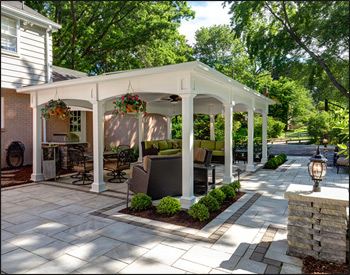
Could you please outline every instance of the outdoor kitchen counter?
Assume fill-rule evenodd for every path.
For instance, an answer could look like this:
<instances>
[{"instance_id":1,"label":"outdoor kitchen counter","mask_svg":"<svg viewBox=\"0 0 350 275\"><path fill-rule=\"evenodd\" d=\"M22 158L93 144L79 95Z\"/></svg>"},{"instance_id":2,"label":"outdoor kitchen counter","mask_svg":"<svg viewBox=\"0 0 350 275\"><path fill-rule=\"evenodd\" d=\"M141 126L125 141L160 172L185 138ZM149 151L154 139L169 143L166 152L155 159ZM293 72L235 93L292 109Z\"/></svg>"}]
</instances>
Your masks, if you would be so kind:
<instances>
[{"instance_id":1,"label":"outdoor kitchen counter","mask_svg":"<svg viewBox=\"0 0 350 275\"><path fill-rule=\"evenodd\" d=\"M65 142L59 141L61 142L42 142L43 147L44 146L53 145L58 145L60 154L61 168L64 169L70 169L72 168L69 161L68 156L68 150L69 148L73 148L79 146L83 147L87 152L88 147L88 143L86 142Z\"/></svg>"}]
</instances>

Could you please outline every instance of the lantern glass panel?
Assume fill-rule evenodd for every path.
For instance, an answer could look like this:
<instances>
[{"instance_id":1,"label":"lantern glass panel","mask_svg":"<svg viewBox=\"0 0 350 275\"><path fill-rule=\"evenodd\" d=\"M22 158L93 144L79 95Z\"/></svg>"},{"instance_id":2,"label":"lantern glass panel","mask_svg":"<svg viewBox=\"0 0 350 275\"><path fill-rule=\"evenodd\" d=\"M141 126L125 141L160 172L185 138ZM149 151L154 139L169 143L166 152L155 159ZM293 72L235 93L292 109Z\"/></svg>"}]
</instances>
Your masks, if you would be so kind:
<instances>
[{"instance_id":1,"label":"lantern glass panel","mask_svg":"<svg viewBox=\"0 0 350 275\"><path fill-rule=\"evenodd\" d=\"M322 163L323 169L322 168L322 173L321 177L324 178L326 176L327 168L327 163Z\"/></svg>"},{"instance_id":2,"label":"lantern glass panel","mask_svg":"<svg viewBox=\"0 0 350 275\"><path fill-rule=\"evenodd\" d=\"M313 171L313 178L316 179L321 179L323 167L322 168L322 163L318 162L314 162L313 165L312 169Z\"/></svg>"}]
</instances>

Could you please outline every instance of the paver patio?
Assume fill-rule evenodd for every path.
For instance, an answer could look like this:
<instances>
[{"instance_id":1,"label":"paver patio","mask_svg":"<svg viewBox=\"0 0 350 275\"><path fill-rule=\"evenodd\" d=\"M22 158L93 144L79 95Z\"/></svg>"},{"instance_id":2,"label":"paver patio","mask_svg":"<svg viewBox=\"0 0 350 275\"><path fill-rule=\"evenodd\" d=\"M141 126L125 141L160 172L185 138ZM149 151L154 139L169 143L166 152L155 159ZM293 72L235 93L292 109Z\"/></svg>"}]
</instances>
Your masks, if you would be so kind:
<instances>
[{"instance_id":1,"label":"paver patio","mask_svg":"<svg viewBox=\"0 0 350 275\"><path fill-rule=\"evenodd\" d=\"M287 243L287 201L283 196L290 183L313 184L307 172L308 157L290 156L285 164L276 170L259 170L253 173L244 173L241 179L242 191L247 192L243 197L201 230L189 229L126 215L117 211L125 207L126 191L126 184L108 184L109 191L98 194L89 192L89 186L74 186L63 181L70 182L69 178L63 178L58 182L50 181L6 188L1 191L1 251L2 273L98 273L102 274L119 273L209 273L270 273L292 274L301 273L302 263L300 259L286 255ZM325 180L321 182L321 186L344 188L344 192L348 192L349 175L343 172L336 175L336 169L329 168ZM223 176L223 166L217 166L217 179Z\"/></svg>"}]
</instances>

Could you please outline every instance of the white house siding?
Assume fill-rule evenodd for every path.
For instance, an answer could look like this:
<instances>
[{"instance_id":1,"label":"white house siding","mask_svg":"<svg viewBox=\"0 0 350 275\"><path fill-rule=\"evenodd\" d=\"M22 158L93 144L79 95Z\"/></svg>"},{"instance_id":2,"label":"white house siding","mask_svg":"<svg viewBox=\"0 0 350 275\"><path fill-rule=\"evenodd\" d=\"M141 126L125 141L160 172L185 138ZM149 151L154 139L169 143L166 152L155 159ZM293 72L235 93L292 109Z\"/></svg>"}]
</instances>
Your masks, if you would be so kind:
<instances>
[{"instance_id":1,"label":"white house siding","mask_svg":"<svg viewBox=\"0 0 350 275\"><path fill-rule=\"evenodd\" d=\"M19 43L19 57L1 52L1 87L6 88L17 88L25 86L46 83L47 76L46 65L46 31L44 28L33 25L32 27L28 25L24 26L22 20L20 24ZM49 57L50 63L52 66L52 36L50 33L49 46Z\"/></svg>"}]
</instances>

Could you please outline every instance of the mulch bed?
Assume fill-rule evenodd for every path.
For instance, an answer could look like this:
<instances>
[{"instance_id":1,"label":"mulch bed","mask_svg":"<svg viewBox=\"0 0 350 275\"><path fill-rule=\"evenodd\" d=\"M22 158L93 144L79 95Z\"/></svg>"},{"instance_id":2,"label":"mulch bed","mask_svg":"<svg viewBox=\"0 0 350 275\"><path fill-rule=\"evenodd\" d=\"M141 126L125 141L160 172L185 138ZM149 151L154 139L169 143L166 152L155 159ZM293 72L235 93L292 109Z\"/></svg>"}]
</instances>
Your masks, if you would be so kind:
<instances>
[{"instance_id":1,"label":"mulch bed","mask_svg":"<svg viewBox=\"0 0 350 275\"><path fill-rule=\"evenodd\" d=\"M232 200L223 202L220 207L220 210L215 212L210 213L210 218L207 220L202 222L197 219L195 219L188 214L187 211L183 210L176 214L172 216L168 216L164 214L160 214L156 212L156 208L154 205L150 210L140 211L134 211L130 209L125 208L119 211L119 212L140 217L149 219L182 226L197 229L201 229L221 213L235 202L246 193L244 192L237 192L235 197Z\"/></svg>"},{"instance_id":2,"label":"mulch bed","mask_svg":"<svg viewBox=\"0 0 350 275\"><path fill-rule=\"evenodd\" d=\"M27 165L19 168L2 168L1 171L1 188L9 187L14 186L31 183L33 182L31 179L32 169L32 165ZM74 172L73 170L69 170L61 169L60 171L60 175L68 174Z\"/></svg>"},{"instance_id":3,"label":"mulch bed","mask_svg":"<svg viewBox=\"0 0 350 275\"><path fill-rule=\"evenodd\" d=\"M323 260L318 260L310 256L309 257L301 258L303 262L302 273L305 274L349 274L349 264L343 264L330 262Z\"/></svg>"}]
</instances>

